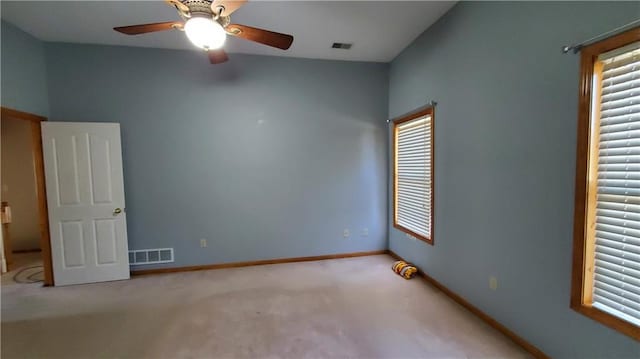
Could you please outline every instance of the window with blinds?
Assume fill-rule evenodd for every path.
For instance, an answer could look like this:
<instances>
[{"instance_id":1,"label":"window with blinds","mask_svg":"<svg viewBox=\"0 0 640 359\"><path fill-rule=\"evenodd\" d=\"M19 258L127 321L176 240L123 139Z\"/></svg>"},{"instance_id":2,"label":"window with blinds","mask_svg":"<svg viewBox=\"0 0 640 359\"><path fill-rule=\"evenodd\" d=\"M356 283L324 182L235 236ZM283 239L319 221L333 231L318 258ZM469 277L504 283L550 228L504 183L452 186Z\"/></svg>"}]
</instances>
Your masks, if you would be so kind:
<instances>
[{"instance_id":1,"label":"window with blinds","mask_svg":"<svg viewBox=\"0 0 640 359\"><path fill-rule=\"evenodd\" d=\"M578 136L578 157L576 180L576 199L572 304L574 309L630 336L640 340L640 28L588 46L582 50L582 88L587 90L581 94Z\"/></svg>"},{"instance_id":2,"label":"window with blinds","mask_svg":"<svg viewBox=\"0 0 640 359\"><path fill-rule=\"evenodd\" d=\"M427 242L433 244L433 146L433 109L428 109L401 119L394 121L394 227L401 230L410 235Z\"/></svg>"},{"instance_id":3,"label":"window with blinds","mask_svg":"<svg viewBox=\"0 0 640 359\"><path fill-rule=\"evenodd\" d=\"M592 306L640 326L640 42L619 49L600 55L594 67L596 84L596 91L593 99L594 115L592 128L600 130L594 137L597 141L593 155L598 158L592 169L596 188L594 227L594 260Z\"/></svg>"}]
</instances>

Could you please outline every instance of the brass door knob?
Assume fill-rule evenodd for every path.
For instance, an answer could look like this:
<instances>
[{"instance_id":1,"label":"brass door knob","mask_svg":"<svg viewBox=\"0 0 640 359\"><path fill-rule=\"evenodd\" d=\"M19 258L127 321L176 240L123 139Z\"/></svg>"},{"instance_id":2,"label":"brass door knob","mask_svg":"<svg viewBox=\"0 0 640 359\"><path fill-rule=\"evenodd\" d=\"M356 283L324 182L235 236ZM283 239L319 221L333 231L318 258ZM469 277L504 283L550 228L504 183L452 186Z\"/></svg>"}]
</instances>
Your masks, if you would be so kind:
<instances>
[{"instance_id":1,"label":"brass door knob","mask_svg":"<svg viewBox=\"0 0 640 359\"><path fill-rule=\"evenodd\" d=\"M115 210L114 208L113 214L116 215L120 214L122 212L121 208L116 208Z\"/></svg>"}]
</instances>

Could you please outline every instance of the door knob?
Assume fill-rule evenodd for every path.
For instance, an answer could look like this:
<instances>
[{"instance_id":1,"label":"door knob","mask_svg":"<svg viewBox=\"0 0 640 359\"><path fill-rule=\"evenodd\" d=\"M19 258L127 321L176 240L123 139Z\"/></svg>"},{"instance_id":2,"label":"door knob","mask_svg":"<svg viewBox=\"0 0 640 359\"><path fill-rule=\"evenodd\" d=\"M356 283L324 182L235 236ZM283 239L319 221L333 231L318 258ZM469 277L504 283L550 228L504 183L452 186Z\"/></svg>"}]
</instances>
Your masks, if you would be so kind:
<instances>
[{"instance_id":1,"label":"door knob","mask_svg":"<svg viewBox=\"0 0 640 359\"><path fill-rule=\"evenodd\" d=\"M114 216L120 214L122 212L121 208L115 208L113 212Z\"/></svg>"}]
</instances>

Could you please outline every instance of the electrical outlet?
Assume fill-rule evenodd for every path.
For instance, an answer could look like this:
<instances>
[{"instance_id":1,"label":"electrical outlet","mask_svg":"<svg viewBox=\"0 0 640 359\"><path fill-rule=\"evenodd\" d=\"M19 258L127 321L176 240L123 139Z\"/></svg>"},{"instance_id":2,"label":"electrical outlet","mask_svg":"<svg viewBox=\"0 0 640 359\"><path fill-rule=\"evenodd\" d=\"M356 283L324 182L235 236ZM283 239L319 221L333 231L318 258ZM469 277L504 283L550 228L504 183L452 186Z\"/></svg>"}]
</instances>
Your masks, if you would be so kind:
<instances>
[{"instance_id":1,"label":"electrical outlet","mask_svg":"<svg viewBox=\"0 0 640 359\"><path fill-rule=\"evenodd\" d=\"M346 229L344 229L343 233L343 237L346 238L348 238L350 236L350 232L348 228Z\"/></svg>"},{"instance_id":2,"label":"electrical outlet","mask_svg":"<svg viewBox=\"0 0 640 359\"><path fill-rule=\"evenodd\" d=\"M489 279L489 288L492 290L497 290L498 284L497 278L493 276L490 276Z\"/></svg>"},{"instance_id":3,"label":"electrical outlet","mask_svg":"<svg viewBox=\"0 0 640 359\"><path fill-rule=\"evenodd\" d=\"M368 228L363 228L361 232L361 236L366 236L364 237L368 236L369 232L368 233Z\"/></svg>"},{"instance_id":4,"label":"electrical outlet","mask_svg":"<svg viewBox=\"0 0 640 359\"><path fill-rule=\"evenodd\" d=\"M200 239L200 247L203 248L207 247L207 240L205 239Z\"/></svg>"}]
</instances>

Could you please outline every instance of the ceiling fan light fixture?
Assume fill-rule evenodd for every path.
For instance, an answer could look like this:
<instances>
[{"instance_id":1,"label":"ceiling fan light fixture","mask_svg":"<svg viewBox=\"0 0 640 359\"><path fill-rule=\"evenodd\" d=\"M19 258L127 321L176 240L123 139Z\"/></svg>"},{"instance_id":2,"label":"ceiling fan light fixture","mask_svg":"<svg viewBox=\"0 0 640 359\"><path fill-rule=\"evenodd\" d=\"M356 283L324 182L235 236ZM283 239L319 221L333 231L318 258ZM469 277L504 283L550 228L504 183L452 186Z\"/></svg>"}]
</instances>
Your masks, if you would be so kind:
<instances>
[{"instance_id":1,"label":"ceiling fan light fixture","mask_svg":"<svg viewBox=\"0 0 640 359\"><path fill-rule=\"evenodd\" d=\"M226 38L226 33L222 26L217 22L210 18L204 17L193 17L188 19L184 26L184 30L189 40L197 47L208 50L218 49L224 45Z\"/></svg>"}]
</instances>

